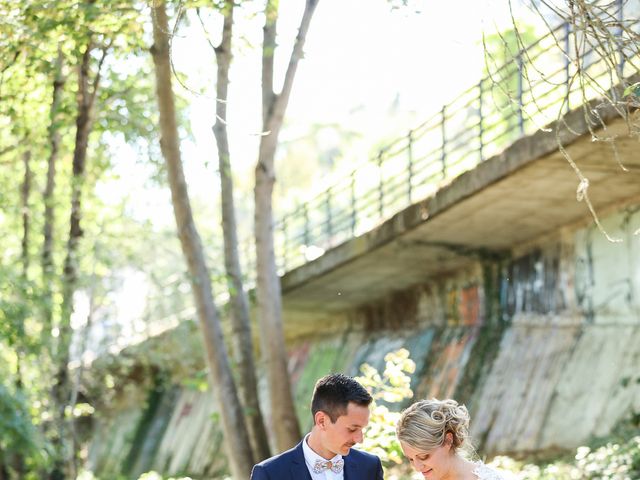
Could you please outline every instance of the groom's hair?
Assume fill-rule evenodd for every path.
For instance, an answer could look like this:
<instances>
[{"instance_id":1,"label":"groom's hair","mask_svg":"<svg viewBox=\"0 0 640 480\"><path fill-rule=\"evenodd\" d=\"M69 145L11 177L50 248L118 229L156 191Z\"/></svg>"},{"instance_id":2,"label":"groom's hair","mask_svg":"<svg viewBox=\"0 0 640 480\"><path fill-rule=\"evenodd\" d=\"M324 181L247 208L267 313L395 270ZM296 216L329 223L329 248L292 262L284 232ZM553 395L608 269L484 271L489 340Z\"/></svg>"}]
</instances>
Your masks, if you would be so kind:
<instances>
[{"instance_id":1,"label":"groom's hair","mask_svg":"<svg viewBox=\"0 0 640 480\"><path fill-rule=\"evenodd\" d=\"M373 399L367 390L353 378L342 374L330 374L323 377L316 382L311 403L311 409L315 424L315 414L320 411L326 413L334 424L340 416L347 414L348 403L354 403L361 406L369 406Z\"/></svg>"}]
</instances>

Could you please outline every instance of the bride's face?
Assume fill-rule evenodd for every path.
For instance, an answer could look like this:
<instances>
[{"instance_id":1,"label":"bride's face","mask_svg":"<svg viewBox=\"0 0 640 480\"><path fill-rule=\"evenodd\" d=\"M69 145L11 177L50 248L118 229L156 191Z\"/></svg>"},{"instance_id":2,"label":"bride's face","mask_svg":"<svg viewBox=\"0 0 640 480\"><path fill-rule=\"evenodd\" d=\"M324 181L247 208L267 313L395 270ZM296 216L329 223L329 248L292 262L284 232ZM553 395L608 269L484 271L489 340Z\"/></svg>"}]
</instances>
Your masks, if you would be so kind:
<instances>
[{"instance_id":1,"label":"bride's face","mask_svg":"<svg viewBox=\"0 0 640 480\"><path fill-rule=\"evenodd\" d=\"M402 441L400 441L401 447L405 455L414 469L422 474L426 480L440 480L449 478L452 464L451 463L453 455L451 453L449 445L444 445L429 451L420 450Z\"/></svg>"}]
</instances>

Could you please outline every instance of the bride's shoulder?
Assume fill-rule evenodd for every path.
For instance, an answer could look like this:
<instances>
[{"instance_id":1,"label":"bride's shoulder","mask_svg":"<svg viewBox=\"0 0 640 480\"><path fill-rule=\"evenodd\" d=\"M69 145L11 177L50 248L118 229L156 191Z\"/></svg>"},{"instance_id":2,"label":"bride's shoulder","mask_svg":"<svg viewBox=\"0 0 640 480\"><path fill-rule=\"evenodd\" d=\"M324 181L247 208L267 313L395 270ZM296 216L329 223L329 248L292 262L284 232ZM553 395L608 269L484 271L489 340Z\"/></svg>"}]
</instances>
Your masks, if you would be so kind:
<instances>
[{"instance_id":1,"label":"bride's shoulder","mask_svg":"<svg viewBox=\"0 0 640 480\"><path fill-rule=\"evenodd\" d=\"M507 480L507 478L504 474L493 468L488 466L481 462L479 462L473 472L479 480Z\"/></svg>"}]
</instances>

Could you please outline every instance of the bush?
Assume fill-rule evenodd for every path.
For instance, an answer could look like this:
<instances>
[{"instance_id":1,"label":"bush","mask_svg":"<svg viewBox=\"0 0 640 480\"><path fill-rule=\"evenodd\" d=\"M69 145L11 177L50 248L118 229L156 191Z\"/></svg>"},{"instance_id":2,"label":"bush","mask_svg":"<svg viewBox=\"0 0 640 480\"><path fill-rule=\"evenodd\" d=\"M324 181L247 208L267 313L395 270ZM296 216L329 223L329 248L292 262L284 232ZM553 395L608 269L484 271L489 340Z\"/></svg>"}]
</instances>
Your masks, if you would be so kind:
<instances>
[{"instance_id":1,"label":"bush","mask_svg":"<svg viewBox=\"0 0 640 480\"><path fill-rule=\"evenodd\" d=\"M572 462L558 461L544 465L524 464L515 461L507 457L495 457L493 464L502 469L514 472L514 478L521 480L594 480L598 479L619 480L635 480L640 479L640 434L626 441L610 442L597 448L592 448L584 446L578 448Z\"/></svg>"},{"instance_id":2,"label":"bush","mask_svg":"<svg viewBox=\"0 0 640 480\"><path fill-rule=\"evenodd\" d=\"M0 465L10 463L12 458L20 455L25 463L25 467L30 471L35 470L44 465L46 460L42 438L34 426L26 400L20 393L12 392L0 382Z\"/></svg>"},{"instance_id":3,"label":"bush","mask_svg":"<svg viewBox=\"0 0 640 480\"><path fill-rule=\"evenodd\" d=\"M386 405L378 403L397 404L414 396L410 386L411 378L407 375L415 372L415 364L409 357L409 353L405 348L385 355L385 369L382 375L373 367L365 363L360 368L362 376L356 378L370 393L374 399L372 405L369 425L362 445L362 449L378 456L386 468L401 464L403 458L401 449L395 435L395 428L401 412L390 410Z\"/></svg>"}]
</instances>

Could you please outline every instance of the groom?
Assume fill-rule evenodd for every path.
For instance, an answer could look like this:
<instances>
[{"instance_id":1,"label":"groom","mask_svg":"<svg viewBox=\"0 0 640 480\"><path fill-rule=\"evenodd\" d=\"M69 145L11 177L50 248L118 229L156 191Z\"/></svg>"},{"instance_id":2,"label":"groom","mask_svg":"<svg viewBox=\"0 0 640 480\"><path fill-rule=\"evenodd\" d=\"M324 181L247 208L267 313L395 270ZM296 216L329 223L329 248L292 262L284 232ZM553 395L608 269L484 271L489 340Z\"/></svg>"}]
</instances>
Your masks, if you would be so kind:
<instances>
[{"instance_id":1,"label":"groom","mask_svg":"<svg viewBox=\"0 0 640 480\"><path fill-rule=\"evenodd\" d=\"M363 440L363 429L367 426L369 419L369 408L372 398L365 388L352 378L341 374L330 374L317 381L312 398L311 407L314 423L312 429L298 445L290 450L255 465L250 480L383 480L383 474L380 459L373 455L350 448Z\"/></svg>"}]
</instances>

